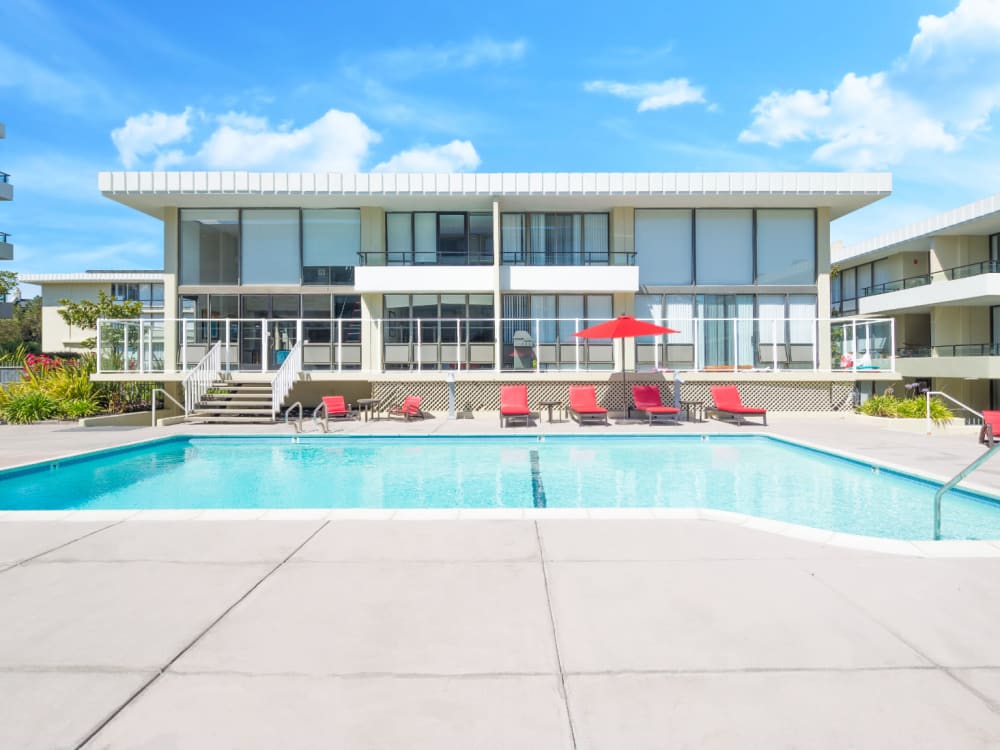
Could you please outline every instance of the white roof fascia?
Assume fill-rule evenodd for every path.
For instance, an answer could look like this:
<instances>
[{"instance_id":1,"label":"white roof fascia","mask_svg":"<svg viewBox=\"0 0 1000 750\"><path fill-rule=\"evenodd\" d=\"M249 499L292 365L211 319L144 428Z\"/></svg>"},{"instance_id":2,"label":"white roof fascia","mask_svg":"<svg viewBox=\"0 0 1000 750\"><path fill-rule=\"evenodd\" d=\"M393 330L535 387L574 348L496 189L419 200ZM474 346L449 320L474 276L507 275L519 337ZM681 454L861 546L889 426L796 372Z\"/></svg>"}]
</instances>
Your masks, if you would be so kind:
<instances>
[{"instance_id":1,"label":"white roof fascia","mask_svg":"<svg viewBox=\"0 0 1000 750\"><path fill-rule=\"evenodd\" d=\"M166 276L163 272L141 271L131 272L103 273L90 273L86 272L51 274L18 274L18 281L38 285L46 283L78 283L82 282L101 283L131 281L164 281Z\"/></svg>"},{"instance_id":2,"label":"white roof fascia","mask_svg":"<svg viewBox=\"0 0 1000 750\"><path fill-rule=\"evenodd\" d=\"M275 206L287 204L294 196L355 198L362 202L379 199L472 199L544 197L553 200L588 202L597 198L610 205L656 205L657 198L684 198L686 206L711 206L738 197L768 197L769 204L780 203L780 197L796 198L795 206L812 197L811 205L835 205L838 216L891 194L892 181L889 173L775 172L665 173L580 172L456 173L290 173L232 171L195 172L174 171L136 172L100 172L97 183L104 196L156 216L167 206L185 205L185 197L202 196L215 199L253 198L252 205L265 205L269 197ZM195 199L190 204L204 205Z\"/></svg>"},{"instance_id":3,"label":"white roof fascia","mask_svg":"<svg viewBox=\"0 0 1000 750\"><path fill-rule=\"evenodd\" d=\"M898 245L923 239L1000 212L1000 194L995 194L966 205L935 215L921 221L912 223L852 245L844 247L843 251L834 261L854 260L869 255L889 255L892 248Z\"/></svg>"}]
</instances>

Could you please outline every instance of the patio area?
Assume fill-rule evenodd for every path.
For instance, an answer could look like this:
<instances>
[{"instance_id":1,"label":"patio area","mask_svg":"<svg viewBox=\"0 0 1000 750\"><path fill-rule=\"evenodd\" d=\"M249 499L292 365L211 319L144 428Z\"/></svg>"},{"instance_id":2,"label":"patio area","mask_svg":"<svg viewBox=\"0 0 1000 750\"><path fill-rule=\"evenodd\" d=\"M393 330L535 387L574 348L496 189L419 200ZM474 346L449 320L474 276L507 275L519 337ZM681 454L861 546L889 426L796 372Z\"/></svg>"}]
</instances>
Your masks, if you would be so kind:
<instances>
[{"instance_id":1,"label":"patio area","mask_svg":"<svg viewBox=\"0 0 1000 750\"><path fill-rule=\"evenodd\" d=\"M640 520L594 511L591 518L564 518L556 510L532 519L464 521L457 513L387 514L384 520L360 520L313 511L266 520L225 520L223 514L190 512L188 520L119 515L53 517L0 512L0 608L5 614L0 654L0 747L33 748L354 748L731 748L735 747L988 748L1000 745L1000 594L996 543L948 543L902 555L847 548L765 531L766 525L701 518ZM849 415L773 414L765 431L945 478L982 453L973 428L950 428L929 437L901 425ZM25 427L0 426L4 467L173 433L293 433L288 426L86 429L55 423ZM422 422L338 422L343 432L481 434L498 431L496 415L452 422L439 414ZM507 429L507 433L732 433L743 429L715 422L649 427L643 422L586 428L539 419L536 427ZM984 488L1000 487L1000 466L987 465L973 477Z\"/></svg>"}]
</instances>

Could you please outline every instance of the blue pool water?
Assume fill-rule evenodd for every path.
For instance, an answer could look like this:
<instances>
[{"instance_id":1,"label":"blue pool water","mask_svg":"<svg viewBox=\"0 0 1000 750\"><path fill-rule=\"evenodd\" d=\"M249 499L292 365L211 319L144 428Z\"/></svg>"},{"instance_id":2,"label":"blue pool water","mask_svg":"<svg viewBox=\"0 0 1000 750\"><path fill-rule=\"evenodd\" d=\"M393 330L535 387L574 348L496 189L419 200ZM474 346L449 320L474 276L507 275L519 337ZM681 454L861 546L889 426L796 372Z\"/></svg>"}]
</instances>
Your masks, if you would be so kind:
<instances>
[{"instance_id":1,"label":"blue pool water","mask_svg":"<svg viewBox=\"0 0 1000 750\"><path fill-rule=\"evenodd\" d=\"M0 510L23 509L353 508L692 507L715 508L837 531L901 539L928 539L933 537L933 483L762 436L552 437L521 436L469 438L377 438L357 437L277 438L177 438L0 473ZM943 506L943 535L948 538L1000 538L1000 504L989 498L960 490L946 494Z\"/></svg>"}]
</instances>

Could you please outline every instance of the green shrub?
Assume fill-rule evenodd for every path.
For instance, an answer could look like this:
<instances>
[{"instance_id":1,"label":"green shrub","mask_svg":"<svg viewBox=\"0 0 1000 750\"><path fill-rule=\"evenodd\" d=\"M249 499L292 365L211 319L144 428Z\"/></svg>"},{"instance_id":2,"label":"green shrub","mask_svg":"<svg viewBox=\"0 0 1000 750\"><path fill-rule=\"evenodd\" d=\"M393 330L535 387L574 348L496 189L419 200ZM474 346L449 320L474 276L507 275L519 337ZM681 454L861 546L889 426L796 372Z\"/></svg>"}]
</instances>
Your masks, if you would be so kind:
<instances>
[{"instance_id":1,"label":"green shrub","mask_svg":"<svg viewBox=\"0 0 1000 750\"><path fill-rule=\"evenodd\" d=\"M927 418L927 407L926 398L918 396L910 398L898 399L894 395L871 396L857 409L860 413L872 416L895 418ZM932 397L930 401L930 415L933 422L938 425L944 425L954 417L945 404L938 398Z\"/></svg>"},{"instance_id":2,"label":"green shrub","mask_svg":"<svg viewBox=\"0 0 1000 750\"><path fill-rule=\"evenodd\" d=\"M57 403L46 394L30 388L12 388L7 390L12 391L4 401L2 408L2 416L8 422L14 424L25 424L50 419L57 415L59 411Z\"/></svg>"},{"instance_id":3,"label":"green shrub","mask_svg":"<svg viewBox=\"0 0 1000 750\"><path fill-rule=\"evenodd\" d=\"M61 416L67 419L79 419L85 417L93 416L101 412L101 408L96 398L71 398L60 401L58 405Z\"/></svg>"}]
</instances>

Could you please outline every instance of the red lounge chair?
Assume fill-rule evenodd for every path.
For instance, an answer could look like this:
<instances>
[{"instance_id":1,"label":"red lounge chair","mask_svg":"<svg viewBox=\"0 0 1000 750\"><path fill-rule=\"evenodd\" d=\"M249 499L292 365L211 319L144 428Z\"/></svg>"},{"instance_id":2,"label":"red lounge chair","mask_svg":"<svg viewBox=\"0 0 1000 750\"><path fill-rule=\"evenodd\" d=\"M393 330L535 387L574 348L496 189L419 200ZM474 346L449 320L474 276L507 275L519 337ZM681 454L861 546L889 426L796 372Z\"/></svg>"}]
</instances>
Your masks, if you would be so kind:
<instances>
[{"instance_id":1,"label":"red lounge chair","mask_svg":"<svg viewBox=\"0 0 1000 750\"><path fill-rule=\"evenodd\" d=\"M500 424L503 429L511 419L521 420L527 427L532 413L528 407L527 385L502 385L500 393Z\"/></svg>"},{"instance_id":2,"label":"red lounge chair","mask_svg":"<svg viewBox=\"0 0 1000 750\"><path fill-rule=\"evenodd\" d=\"M989 411L985 410L982 412L984 423L979 434L979 442L988 446L994 445L1000 438L1000 411Z\"/></svg>"},{"instance_id":3,"label":"red lounge chair","mask_svg":"<svg viewBox=\"0 0 1000 750\"><path fill-rule=\"evenodd\" d=\"M352 410L349 404L346 404L344 396L334 395L336 396L326 396L322 397L322 403L326 409L328 419L350 419L355 417L356 415Z\"/></svg>"},{"instance_id":4,"label":"red lounge chair","mask_svg":"<svg viewBox=\"0 0 1000 750\"><path fill-rule=\"evenodd\" d=\"M397 416L402 417L408 422L412 418L425 418L420 408L422 396L406 396L401 406L389 410L388 415L390 417Z\"/></svg>"},{"instance_id":5,"label":"red lounge chair","mask_svg":"<svg viewBox=\"0 0 1000 750\"><path fill-rule=\"evenodd\" d=\"M654 419L661 420L679 421L680 409L663 405L658 385L632 385L632 392L636 410L646 413L650 426Z\"/></svg>"},{"instance_id":6,"label":"red lounge chair","mask_svg":"<svg viewBox=\"0 0 1000 750\"><path fill-rule=\"evenodd\" d=\"M593 421L608 424L607 409L597 405L594 385L570 385L569 390L569 415L580 424L586 421Z\"/></svg>"},{"instance_id":7,"label":"red lounge chair","mask_svg":"<svg viewBox=\"0 0 1000 750\"><path fill-rule=\"evenodd\" d=\"M762 418L762 425L767 426L766 409L744 407L738 389L734 384L727 386L714 386L710 388L714 404L712 411L717 417L725 417L739 425L751 423L746 420L746 416L758 416Z\"/></svg>"}]
</instances>

